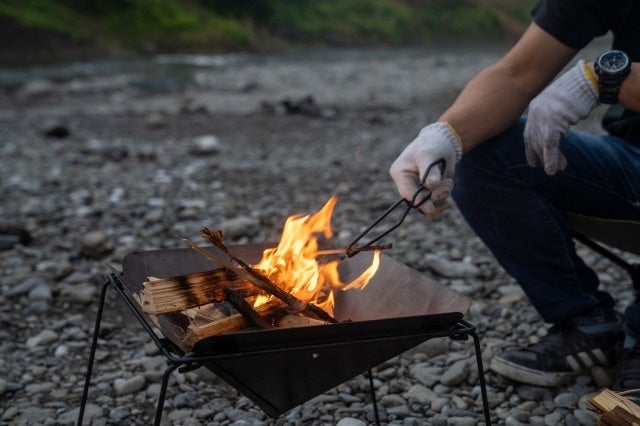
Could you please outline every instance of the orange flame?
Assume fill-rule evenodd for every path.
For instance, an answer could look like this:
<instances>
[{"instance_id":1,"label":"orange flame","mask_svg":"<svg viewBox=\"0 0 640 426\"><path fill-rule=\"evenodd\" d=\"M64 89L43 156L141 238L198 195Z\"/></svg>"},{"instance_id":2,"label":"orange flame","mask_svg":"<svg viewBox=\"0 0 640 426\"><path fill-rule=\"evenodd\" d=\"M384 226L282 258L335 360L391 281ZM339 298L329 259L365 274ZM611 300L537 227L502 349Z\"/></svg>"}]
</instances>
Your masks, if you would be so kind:
<instances>
[{"instance_id":1,"label":"orange flame","mask_svg":"<svg viewBox=\"0 0 640 426\"><path fill-rule=\"evenodd\" d=\"M319 211L312 215L292 215L286 221L278 247L264 250L261 261L253 267L269 278L272 282L301 300L307 303L311 302L321 307L331 315L333 314L333 289L340 289L344 290L364 288L375 274L379 266L379 251L375 251L372 263L361 275L349 283L342 283L339 277L338 269L339 261L333 261L322 264L318 262L319 248L318 234L328 239L333 236L330 226L330 221L337 199L333 195ZM257 299L254 304L256 306L266 302L269 298L265 296Z\"/></svg>"}]
</instances>

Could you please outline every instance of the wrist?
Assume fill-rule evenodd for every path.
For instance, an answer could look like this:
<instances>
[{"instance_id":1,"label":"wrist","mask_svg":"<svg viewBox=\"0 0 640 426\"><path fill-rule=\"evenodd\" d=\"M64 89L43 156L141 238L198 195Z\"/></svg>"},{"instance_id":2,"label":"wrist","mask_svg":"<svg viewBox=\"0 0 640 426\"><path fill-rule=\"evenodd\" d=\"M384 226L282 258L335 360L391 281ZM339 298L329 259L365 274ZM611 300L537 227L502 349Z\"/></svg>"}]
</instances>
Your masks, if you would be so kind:
<instances>
[{"instance_id":1,"label":"wrist","mask_svg":"<svg viewBox=\"0 0 640 426\"><path fill-rule=\"evenodd\" d=\"M594 62L592 61L587 61L589 62L584 61L582 65L583 66L583 70L585 74L596 91L597 92L597 96L599 96L599 87L597 78L594 67Z\"/></svg>"},{"instance_id":2,"label":"wrist","mask_svg":"<svg viewBox=\"0 0 640 426\"><path fill-rule=\"evenodd\" d=\"M421 130L421 134L428 132L431 137L437 137L446 141L454 153L457 161L461 158L463 151L462 141L459 134L451 124L445 121L438 121L427 126Z\"/></svg>"},{"instance_id":3,"label":"wrist","mask_svg":"<svg viewBox=\"0 0 640 426\"><path fill-rule=\"evenodd\" d=\"M599 102L599 94L600 90L597 76L593 70L593 63L590 64L581 59L576 66L576 67L580 69L580 80L577 84L576 89L580 91L593 105L594 108Z\"/></svg>"}]
</instances>

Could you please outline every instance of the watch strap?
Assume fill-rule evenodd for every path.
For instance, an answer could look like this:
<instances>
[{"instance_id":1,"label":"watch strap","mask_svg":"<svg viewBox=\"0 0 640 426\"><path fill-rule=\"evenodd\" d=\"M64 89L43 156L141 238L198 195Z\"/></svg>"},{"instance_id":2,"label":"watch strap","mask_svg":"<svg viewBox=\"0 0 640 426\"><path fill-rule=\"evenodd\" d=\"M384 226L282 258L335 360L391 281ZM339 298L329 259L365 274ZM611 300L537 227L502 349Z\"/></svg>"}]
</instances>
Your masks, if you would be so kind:
<instances>
[{"instance_id":1,"label":"watch strap","mask_svg":"<svg viewBox=\"0 0 640 426\"><path fill-rule=\"evenodd\" d=\"M614 104L618 103L618 97L620 90L621 82L609 82L599 79L599 99L601 103L606 104Z\"/></svg>"}]
</instances>

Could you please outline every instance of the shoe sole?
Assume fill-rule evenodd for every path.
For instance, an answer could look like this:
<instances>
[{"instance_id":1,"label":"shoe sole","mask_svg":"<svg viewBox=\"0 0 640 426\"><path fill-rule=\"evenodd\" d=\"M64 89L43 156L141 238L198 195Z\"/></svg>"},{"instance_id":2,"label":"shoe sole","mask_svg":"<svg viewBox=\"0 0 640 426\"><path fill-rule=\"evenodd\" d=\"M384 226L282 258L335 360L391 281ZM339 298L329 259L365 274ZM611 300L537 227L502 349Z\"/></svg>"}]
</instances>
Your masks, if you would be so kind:
<instances>
[{"instance_id":1,"label":"shoe sole","mask_svg":"<svg viewBox=\"0 0 640 426\"><path fill-rule=\"evenodd\" d=\"M560 385L575 377L575 373L549 372L545 372L528 368L523 366L506 360L499 357L496 357L491 360L490 370L500 375L515 381L532 385L546 387L551 387Z\"/></svg>"}]
</instances>

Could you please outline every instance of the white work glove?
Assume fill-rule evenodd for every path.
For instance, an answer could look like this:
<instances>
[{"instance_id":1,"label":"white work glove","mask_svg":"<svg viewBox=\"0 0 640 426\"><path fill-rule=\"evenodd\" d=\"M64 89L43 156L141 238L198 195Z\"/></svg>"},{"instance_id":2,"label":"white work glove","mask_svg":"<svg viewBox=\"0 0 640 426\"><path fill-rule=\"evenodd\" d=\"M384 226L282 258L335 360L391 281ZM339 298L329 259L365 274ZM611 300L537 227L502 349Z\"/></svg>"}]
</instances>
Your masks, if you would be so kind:
<instances>
[{"instance_id":1,"label":"white work glove","mask_svg":"<svg viewBox=\"0 0 640 426\"><path fill-rule=\"evenodd\" d=\"M559 141L568 131L570 126L587 117L592 110L599 104L597 83L590 76L583 60L580 60L577 65L569 70L551 84L535 98L530 103L528 116L524 132L525 153L528 164L533 167L543 164L546 174L552 175L566 167L567 161L564 155L560 152Z\"/></svg>"},{"instance_id":2,"label":"white work glove","mask_svg":"<svg viewBox=\"0 0 640 426\"><path fill-rule=\"evenodd\" d=\"M430 165L441 159L445 159L446 165L443 175L439 166L432 167L423 185L427 189L432 192L431 199L423 204L419 208L422 213L428 217L436 217L451 206L448 199L453 187L453 176L456 163L462 155L461 145L455 132L448 124L437 122L423 128L418 135L404 150L394 162L390 169L390 174L401 196L405 199L411 201L414 195L421 187L421 181ZM415 206L425 198L421 195L414 201ZM424 195L429 194L425 190Z\"/></svg>"}]
</instances>

